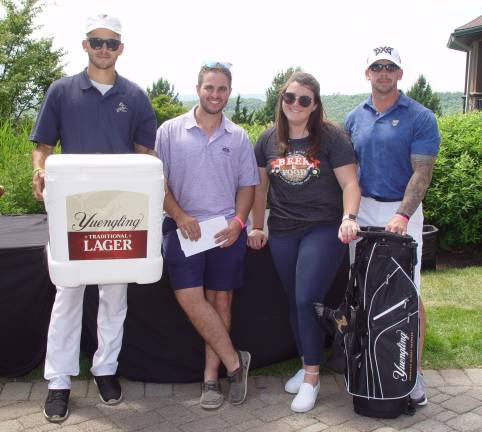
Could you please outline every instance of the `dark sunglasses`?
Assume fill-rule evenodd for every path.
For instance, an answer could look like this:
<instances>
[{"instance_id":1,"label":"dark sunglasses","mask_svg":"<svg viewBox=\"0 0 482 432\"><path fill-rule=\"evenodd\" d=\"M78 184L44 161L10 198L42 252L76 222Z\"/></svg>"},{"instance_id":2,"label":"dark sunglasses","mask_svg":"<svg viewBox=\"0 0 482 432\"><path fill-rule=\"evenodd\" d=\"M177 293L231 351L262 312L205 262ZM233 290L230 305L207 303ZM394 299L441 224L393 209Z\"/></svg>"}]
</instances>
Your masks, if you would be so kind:
<instances>
[{"instance_id":1,"label":"dark sunglasses","mask_svg":"<svg viewBox=\"0 0 482 432\"><path fill-rule=\"evenodd\" d=\"M294 104L295 101L298 100L299 105L303 107L307 107L311 105L313 99L309 96L304 95L300 96L296 96L294 93L290 92L285 92L281 95L284 103L290 105Z\"/></svg>"},{"instance_id":2,"label":"dark sunglasses","mask_svg":"<svg viewBox=\"0 0 482 432\"><path fill-rule=\"evenodd\" d=\"M386 64L375 63L371 65L370 65L369 69L374 72L380 72L384 69L388 72L393 72L399 69L400 68L396 65L392 63Z\"/></svg>"},{"instance_id":3,"label":"dark sunglasses","mask_svg":"<svg viewBox=\"0 0 482 432\"><path fill-rule=\"evenodd\" d=\"M103 45L106 44L107 49L111 51L116 51L119 47L121 43L121 41L116 39L104 39L95 37L91 37L87 39L91 48L95 50L99 50L102 49Z\"/></svg>"}]
</instances>

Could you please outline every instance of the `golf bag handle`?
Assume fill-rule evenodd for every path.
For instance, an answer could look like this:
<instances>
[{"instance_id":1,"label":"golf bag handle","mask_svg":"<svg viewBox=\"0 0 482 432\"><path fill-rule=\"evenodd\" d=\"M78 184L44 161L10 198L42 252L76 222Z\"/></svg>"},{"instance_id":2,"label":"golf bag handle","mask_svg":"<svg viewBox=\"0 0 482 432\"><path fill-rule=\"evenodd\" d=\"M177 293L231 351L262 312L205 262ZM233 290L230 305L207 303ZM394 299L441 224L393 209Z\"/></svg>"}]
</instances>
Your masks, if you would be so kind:
<instances>
[{"instance_id":1,"label":"golf bag handle","mask_svg":"<svg viewBox=\"0 0 482 432\"><path fill-rule=\"evenodd\" d=\"M360 227L360 229L357 233L358 237L365 238L389 238L397 240L409 241L409 242L413 241L413 237L409 235L400 235L400 234L387 231L382 227L367 226L369 227Z\"/></svg>"}]
</instances>

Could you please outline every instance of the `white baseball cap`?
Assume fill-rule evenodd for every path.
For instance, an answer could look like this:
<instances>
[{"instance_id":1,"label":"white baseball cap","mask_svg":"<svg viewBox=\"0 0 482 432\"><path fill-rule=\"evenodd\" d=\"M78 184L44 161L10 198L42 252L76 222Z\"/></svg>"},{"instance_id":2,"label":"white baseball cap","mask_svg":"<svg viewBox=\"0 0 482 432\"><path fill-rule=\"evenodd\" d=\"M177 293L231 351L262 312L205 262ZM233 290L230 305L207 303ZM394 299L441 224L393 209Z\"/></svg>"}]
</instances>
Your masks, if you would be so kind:
<instances>
[{"instance_id":1,"label":"white baseball cap","mask_svg":"<svg viewBox=\"0 0 482 432\"><path fill-rule=\"evenodd\" d=\"M86 29L86 34L87 34L96 29L102 28L110 30L120 35L122 34L122 27L120 21L117 17L106 15L108 14L98 14L98 15L87 18Z\"/></svg>"},{"instance_id":2,"label":"white baseball cap","mask_svg":"<svg viewBox=\"0 0 482 432\"><path fill-rule=\"evenodd\" d=\"M401 67L401 59L398 51L394 48L387 46L381 46L373 49L370 52L367 59L367 67L371 66L374 63L378 60L389 60L395 64L399 67Z\"/></svg>"}]
</instances>

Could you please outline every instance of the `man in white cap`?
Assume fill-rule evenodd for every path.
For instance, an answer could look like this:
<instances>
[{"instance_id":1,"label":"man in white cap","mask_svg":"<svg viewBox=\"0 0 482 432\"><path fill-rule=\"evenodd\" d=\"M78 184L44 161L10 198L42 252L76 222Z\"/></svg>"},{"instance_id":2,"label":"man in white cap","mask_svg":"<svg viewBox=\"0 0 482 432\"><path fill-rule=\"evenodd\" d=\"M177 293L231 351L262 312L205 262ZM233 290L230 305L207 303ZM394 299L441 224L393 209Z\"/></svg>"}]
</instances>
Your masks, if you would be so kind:
<instances>
[{"instance_id":1,"label":"man in white cap","mask_svg":"<svg viewBox=\"0 0 482 432\"><path fill-rule=\"evenodd\" d=\"M403 75L400 56L397 50L388 46L379 46L370 51L365 72L366 78L371 83L372 93L367 100L349 113L345 121L345 128L352 140L359 164L359 181L362 195L358 217L359 226L384 226L386 230L404 235L408 233L418 242L417 255L418 260L414 274L414 282L420 296L420 277L423 223L422 201L429 186L440 140L437 123L433 113L397 89L397 84ZM412 401L419 405L425 405L427 401L424 381L421 367L425 328L425 313L423 305L420 300L420 312L419 367L416 384L411 394Z\"/></svg>"},{"instance_id":2,"label":"man in white cap","mask_svg":"<svg viewBox=\"0 0 482 432\"><path fill-rule=\"evenodd\" d=\"M154 149L156 129L156 118L148 98L140 87L117 74L115 64L123 49L121 24L115 16L99 15L87 19L86 38L81 44L89 59L87 68L77 75L56 81L49 88L30 137L36 144L32 157L33 173L32 185L34 198L42 200L45 161L59 141L63 153L147 153L156 156ZM61 422L67 418L71 384L70 376L79 374L79 357L83 298L85 286L66 288L58 286L49 328L44 376L49 382L49 390L44 409L44 415L50 422ZM127 309L127 284L99 285L98 338L98 348L94 355L91 370L102 402L111 405L122 401L122 391L116 375L118 355L122 344L123 326Z\"/></svg>"}]
</instances>

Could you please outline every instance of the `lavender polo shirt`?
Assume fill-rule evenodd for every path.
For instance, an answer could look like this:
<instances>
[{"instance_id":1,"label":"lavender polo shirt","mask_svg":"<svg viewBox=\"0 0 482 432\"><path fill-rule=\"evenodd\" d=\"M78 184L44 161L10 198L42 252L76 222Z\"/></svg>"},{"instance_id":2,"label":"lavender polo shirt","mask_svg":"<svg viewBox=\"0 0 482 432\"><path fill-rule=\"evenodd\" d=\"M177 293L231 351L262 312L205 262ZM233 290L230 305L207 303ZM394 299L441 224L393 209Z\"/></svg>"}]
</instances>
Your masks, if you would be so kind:
<instances>
[{"instance_id":1,"label":"lavender polo shirt","mask_svg":"<svg viewBox=\"0 0 482 432\"><path fill-rule=\"evenodd\" d=\"M259 177L257 165L253 149L244 130L226 118L223 113L221 124L214 134L210 137L198 126L194 114L195 107L187 113L165 122L158 128L155 147L163 163L165 175L170 189L176 201L183 210L200 221L222 215L229 219L235 215L235 204L236 192L239 187L252 186L259 184Z\"/></svg>"}]
</instances>

